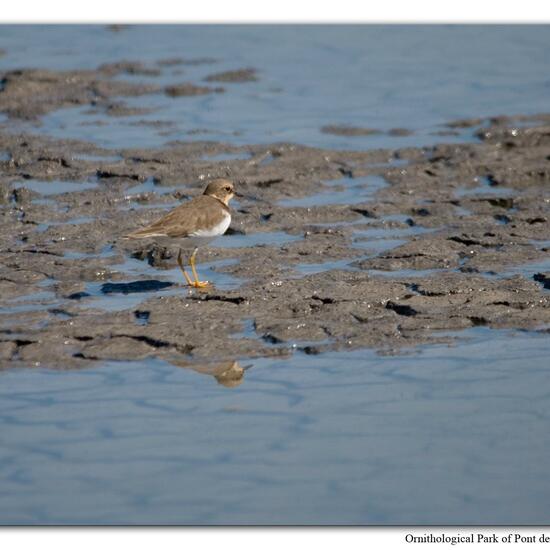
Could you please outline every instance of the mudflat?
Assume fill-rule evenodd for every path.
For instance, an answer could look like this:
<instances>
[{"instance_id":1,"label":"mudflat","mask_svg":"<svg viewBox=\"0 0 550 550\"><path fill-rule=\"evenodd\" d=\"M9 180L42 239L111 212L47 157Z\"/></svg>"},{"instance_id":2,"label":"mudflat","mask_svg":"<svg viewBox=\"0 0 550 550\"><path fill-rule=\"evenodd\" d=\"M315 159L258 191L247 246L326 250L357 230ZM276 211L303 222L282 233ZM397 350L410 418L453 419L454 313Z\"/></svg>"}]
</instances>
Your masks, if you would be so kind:
<instances>
[{"instance_id":1,"label":"mudflat","mask_svg":"<svg viewBox=\"0 0 550 550\"><path fill-rule=\"evenodd\" d=\"M176 93L158 86L112 81L119 72L151 75L152 69L122 62L87 71L13 71L5 75L0 108L8 118L0 126L0 248L0 363L5 366L88 367L102 360L159 357L176 364L240 359L367 347L393 354L422 343L453 341L446 332L476 326L547 331L549 321L550 255L549 186L550 114L450 121L447 129L478 127L476 142L362 151L329 150L288 143L239 145L209 141L173 141L160 148L104 149L91 142L59 139L32 132L13 133L11 119L32 120L55 108L77 103L121 117L137 113L119 98L154 93ZM122 236L203 190L207 180L229 176L238 188L229 233L199 252L199 269L214 285L206 291L188 289L176 265L177 245L167 248L151 242L124 242ZM229 73L214 73L206 82L245 82L257 77L249 68ZM223 93L223 88L180 84L176 94ZM359 136L372 130L353 128Z\"/></svg>"}]
</instances>

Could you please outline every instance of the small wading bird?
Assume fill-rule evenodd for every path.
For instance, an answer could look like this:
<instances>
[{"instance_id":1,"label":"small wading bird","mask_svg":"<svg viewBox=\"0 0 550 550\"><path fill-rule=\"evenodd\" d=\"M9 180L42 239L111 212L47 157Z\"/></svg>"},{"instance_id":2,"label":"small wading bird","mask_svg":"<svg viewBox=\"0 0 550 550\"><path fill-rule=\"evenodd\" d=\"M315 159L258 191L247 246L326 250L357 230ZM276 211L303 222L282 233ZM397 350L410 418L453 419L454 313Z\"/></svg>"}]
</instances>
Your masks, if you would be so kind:
<instances>
[{"instance_id":1,"label":"small wading bird","mask_svg":"<svg viewBox=\"0 0 550 550\"><path fill-rule=\"evenodd\" d=\"M139 239L152 238L160 244L170 244L176 241L180 244L180 248L177 259L178 264L189 286L197 288L202 288L209 285L209 281L200 281L195 268L195 259L198 248L205 245L216 237L225 234L231 222L231 215L228 204L234 195L234 186L231 181L224 179L217 179L210 182L205 189L203 194L179 206L148 226L124 236L130 239ZM182 259L182 249L194 249L189 259L189 263L193 274L194 280L186 273Z\"/></svg>"}]
</instances>

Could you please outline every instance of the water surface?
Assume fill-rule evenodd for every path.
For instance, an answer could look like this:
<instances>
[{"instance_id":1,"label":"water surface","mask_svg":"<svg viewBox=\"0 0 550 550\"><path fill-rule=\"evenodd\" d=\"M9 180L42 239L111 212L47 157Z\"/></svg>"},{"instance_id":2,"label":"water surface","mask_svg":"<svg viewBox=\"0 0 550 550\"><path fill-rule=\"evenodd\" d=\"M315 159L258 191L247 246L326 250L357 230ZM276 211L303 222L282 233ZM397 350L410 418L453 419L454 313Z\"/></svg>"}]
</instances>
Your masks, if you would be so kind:
<instances>
[{"instance_id":1,"label":"water surface","mask_svg":"<svg viewBox=\"0 0 550 550\"><path fill-rule=\"evenodd\" d=\"M550 452L548 401L550 338L538 335L476 328L461 334L469 338L457 346L437 345L399 356L381 356L370 350L312 355L296 354L290 359L247 359L248 370L240 387L224 388L213 377L161 361L111 362L94 369L75 371L17 369L0 372L0 430L2 434L0 523L261 524L492 524L513 523L548 524L550 495L547 466Z\"/></svg>"},{"instance_id":2,"label":"water surface","mask_svg":"<svg viewBox=\"0 0 550 550\"><path fill-rule=\"evenodd\" d=\"M475 128L457 129L458 135L433 135L452 119L507 114L532 114L548 111L548 60L550 53L548 26L456 25L306 25L170 25L130 26L120 32L110 32L106 26L13 25L0 27L0 47L7 51L0 61L0 70L31 67L59 70L96 68L102 64L126 59L140 61L154 69L158 60L182 56L188 59L213 58L215 63L161 67L160 77L133 75L130 80L163 85L185 82L200 83L209 74L246 67L258 69L258 82L222 83L227 93L193 97L171 98L162 93L126 99L128 105L156 109L152 113L126 117L87 114L88 106L64 109L45 116L42 128L31 128L54 136L82 138L106 147L159 146L173 139L212 139L236 144L267 143L287 141L332 148L365 148L415 146L443 141L458 142L473 138ZM381 133L355 137L331 135L320 131L323 126L333 124L375 128ZM134 125L141 121L170 123L173 127L157 129ZM394 136L386 133L393 128L405 128L414 132L408 136ZM99 121L103 126L89 124Z\"/></svg>"}]
</instances>

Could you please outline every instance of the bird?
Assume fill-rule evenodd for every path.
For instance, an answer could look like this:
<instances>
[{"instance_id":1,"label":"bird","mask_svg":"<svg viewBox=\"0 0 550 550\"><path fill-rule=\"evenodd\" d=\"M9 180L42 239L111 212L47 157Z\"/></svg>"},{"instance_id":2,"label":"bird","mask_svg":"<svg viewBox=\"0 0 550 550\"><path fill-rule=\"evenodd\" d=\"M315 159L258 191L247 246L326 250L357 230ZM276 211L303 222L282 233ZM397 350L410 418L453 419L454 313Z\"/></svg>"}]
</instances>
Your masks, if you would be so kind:
<instances>
[{"instance_id":1,"label":"bird","mask_svg":"<svg viewBox=\"0 0 550 550\"><path fill-rule=\"evenodd\" d=\"M195 259L199 246L203 246L215 238L225 233L231 224L231 213L228 202L235 196L235 186L229 179L215 179L208 183L202 194L178 206L151 224L126 235L126 239L142 239L151 238L160 243L170 244L175 241L180 244L177 262L184 276L188 286L201 289L210 285L209 281L200 281L195 266ZM185 270L182 257L182 248L188 249L193 248L189 261L194 281Z\"/></svg>"}]
</instances>

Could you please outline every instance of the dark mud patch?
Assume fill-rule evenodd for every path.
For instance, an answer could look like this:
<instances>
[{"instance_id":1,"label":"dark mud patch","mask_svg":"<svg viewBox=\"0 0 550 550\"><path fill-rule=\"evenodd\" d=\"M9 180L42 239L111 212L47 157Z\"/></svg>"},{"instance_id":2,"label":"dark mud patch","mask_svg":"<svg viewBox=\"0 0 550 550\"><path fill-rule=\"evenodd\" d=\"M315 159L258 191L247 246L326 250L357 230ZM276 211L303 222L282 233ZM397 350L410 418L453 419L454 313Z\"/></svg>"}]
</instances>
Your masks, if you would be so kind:
<instances>
[{"instance_id":1,"label":"dark mud patch","mask_svg":"<svg viewBox=\"0 0 550 550\"><path fill-rule=\"evenodd\" d=\"M542 284L545 289L550 290L550 272L546 272L548 273L536 273L533 277L534 280Z\"/></svg>"},{"instance_id":2,"label":"dark mud patch","mask_svg":"<svg viewBox=\"0 0 550 550\"><path fill-rule=\"evenodd\" d=\"M415 133L411 130L406 128L392 128L387 132L389 136L403 137L410 136L414 134Z\"/></svg>"},{"instance_id":3,"label":"dark mud patch","mask_svg":"<svg viewBox=\"0 0 550 550\"><path fill-rule=\"evenodd\" d=\"M379 134L382 132L376 129L370 128L352 126L344 125L327 125L322 127L320 131L323 133L328 134L339 136L365 136Z\"/></svg>"},{"instance_id":4,"label":"dark mud patch","mask_svg":"<svg viewBox=\"0 0 550 550\"><path fill-rule=\"evenodd\" d=\"M154 280L145 280L141 281L136 281L128 283L106 283L100 287L103 294L129 294L147 292L151 292L165 289L173 286L173 283Z\"/></svg>"},{"instance_id":5,"label":"dark mud patch","mask_svg":"<svg viewBox=\"0 0 550 550\"><path fill-rule=\"evenodd\" d=\"M233 70L212 74L203 79L207 82L223 82L234 83L253 82L258 80L257 70L252 68L245 68L241 69Z\"/></svg>"},{"instance_id":6,"label":"dark mud patch","mask_svg":"<svg viewBox=\"0 0 550 550\"><path fill-rule=\"evenodd\" d=\"M217 59L205 57L197 58L191 58L173 57L168 58L164 58L157 61L157 65L164 67L171 67L183 65L196 66L213 64L217 63Z\"/></svg>"},{"instance_id":7,"label":"dark mud patch","mask_svg":"<svg viewBox=\"0 0 550 550\"><path fill-rule=\"evenodd\" d=\"M130 61L124 60L118 62L103 64L97 70L110 77L122 74L136 75L151 76L155 77L161 75L161 71L157 68L151 67L139 61Z\"/></svg>"},{"instance_id":8,"label":"dark mud patch","mask_svg":"<svg viewBox=\"0 0 550 550\"><path fill-rule=\"evenodd\" d=\"M165 94L173 98L181 97L198 96L225 92L225 89L221 87L216 87L198 86L191 83L182 83L165 87L164 90Z\"/></svg>"}]
</instances>

